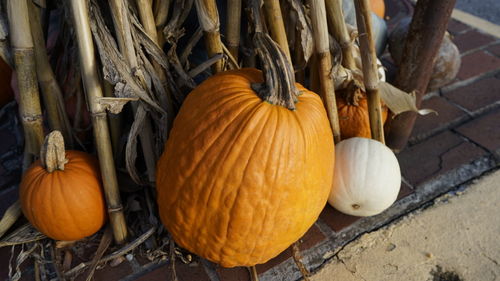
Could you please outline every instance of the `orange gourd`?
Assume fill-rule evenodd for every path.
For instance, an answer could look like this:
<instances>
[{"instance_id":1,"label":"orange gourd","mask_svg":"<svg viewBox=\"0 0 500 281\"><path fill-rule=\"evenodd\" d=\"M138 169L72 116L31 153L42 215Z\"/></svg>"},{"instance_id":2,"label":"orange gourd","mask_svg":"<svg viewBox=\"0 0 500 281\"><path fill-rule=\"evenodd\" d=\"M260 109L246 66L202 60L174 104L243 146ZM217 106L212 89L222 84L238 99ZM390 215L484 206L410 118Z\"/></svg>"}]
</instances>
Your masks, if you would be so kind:
<instances>
[{"instance_id":1,"label":"orange gourd","mask_svg":"<svg viewBox=\"0 0 500 281\"><path fill-rule=\"evenodd\" d=\"M347 89L337 91L336 98L340 127L342 139L346 139L356 137L371 138L371 133L369 119L368 106L366 93L365 93L359 88L354 89L351 87L345 88ZM382 104L382 122L386 122L388 110L386 106Z\"/></svg>"},{"instance_id":2,"label":"orange gourd","mask_svg":"<svg viewBox=\"0 0 500 281\"><path fill-rule=\"evenodd\" d=\"M370 1L371 9L377 16L378 16L383 19L384 19L385 13L385 4L384 0L372 0Z\"/></svg>"},{"instance_id":3,"label":"orange gourd","mask_svg":"<svg viewBox=\"0 0 500 281\"><path fill-rule=\"evenodd\" d=\"M264 81L262 73L255 69L241 69L218 74L206 80L187 96L175 120L163 154L157 164L157 192L160 218L179 245L201 256L225 267L248 266L266 262L280 253L300 238L317 219L326 202L332 184L334 161L334 149L333 138L328 119L320 97L297 84L300 94L293 110L261 98L253 86Z\"/></svg>"},{"instance_id":4,"label":"orange gourd","mask_svg":"<svg viewBox=\"0 0 500 281\"><path fill-rule=\"evenodd\" d=\"M20 184L20 201L23 213L33 226L48 237L58 240L78 240L96 233L104 225L106 217L104 196L103 195L98 164L96 159L87 153L76 151L64 151L64 144L60 132L55 131L47 136L41 155L41 160L36 161L25 173Z\"/></svg>"}]
</instances>

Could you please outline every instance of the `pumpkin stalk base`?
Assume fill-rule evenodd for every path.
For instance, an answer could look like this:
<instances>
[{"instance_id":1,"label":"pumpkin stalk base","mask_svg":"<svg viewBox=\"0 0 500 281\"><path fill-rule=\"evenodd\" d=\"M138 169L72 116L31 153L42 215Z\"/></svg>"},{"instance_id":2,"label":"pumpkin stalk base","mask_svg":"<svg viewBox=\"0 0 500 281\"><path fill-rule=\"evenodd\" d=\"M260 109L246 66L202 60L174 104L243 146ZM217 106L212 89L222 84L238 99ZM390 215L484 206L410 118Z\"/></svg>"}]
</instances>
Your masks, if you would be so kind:
<instances>
[{"instance_id":1,"label":"pumpkin stalk base","mask_svg":"<svg viewBox=\"0 0 500 281\"><path fill-rule=\"evenodd\" d=\"M255 27L254 41L256 53L261 59L265 79L265 83L261 84L253 84L252 87L257 93L261 99L275 105L279 105L287 108L291 110L295 110L295 104L298 100L299 91L295 85L295 73L286 53L279 47L277 43L272 40L271 37L263 32L263 25L260 13L260 8L256 0L251 2L250 17Z\"/></svg>"},{"instance_id":2,"label":"pumpkin stalk base","mask_svg":"<svg viewBox=\"0 0 500 281\"><path fill-rule=\"evenodd\" d=\"M45 139L44 143L42 146L40 154L41 158L42 166L50 173L56 170L64 170L65 165L68 161L65 154L64 139L60 131L55 130L48 135Z\"/></svg>"}]
</instances>

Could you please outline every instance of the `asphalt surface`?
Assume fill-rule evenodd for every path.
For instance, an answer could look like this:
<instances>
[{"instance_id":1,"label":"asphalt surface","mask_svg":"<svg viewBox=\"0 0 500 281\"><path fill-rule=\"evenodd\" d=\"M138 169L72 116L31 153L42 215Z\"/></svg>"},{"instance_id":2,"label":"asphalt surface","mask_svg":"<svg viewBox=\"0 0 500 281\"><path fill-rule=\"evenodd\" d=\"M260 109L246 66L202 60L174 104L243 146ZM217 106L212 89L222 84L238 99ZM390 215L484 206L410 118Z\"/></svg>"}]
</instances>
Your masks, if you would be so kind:
<instances>
[{"instance_id":1,"label":"asphalt surface","mask_svg":"<svg viewBox=\"0 0 500 281\"><path fill-rule=\"evenodd\" d=\"M500 26L500 0L457 0L456 4L456 8L465 12L469 13L478 17L496 24Z\"/></svg>"}]
</instances>

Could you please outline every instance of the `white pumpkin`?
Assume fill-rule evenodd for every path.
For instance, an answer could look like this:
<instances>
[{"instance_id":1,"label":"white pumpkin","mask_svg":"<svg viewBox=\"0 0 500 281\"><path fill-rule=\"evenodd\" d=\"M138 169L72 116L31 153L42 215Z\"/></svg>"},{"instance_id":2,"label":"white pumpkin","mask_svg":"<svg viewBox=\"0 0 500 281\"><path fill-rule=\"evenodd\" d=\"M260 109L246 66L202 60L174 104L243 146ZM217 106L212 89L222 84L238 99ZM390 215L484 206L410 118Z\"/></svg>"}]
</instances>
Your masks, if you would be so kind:
<instances>
[{"instance_id":1,"label":"white pumpkin","mask_svg":"<svg viewBox=\"0 0 500 281\"><path fill-rule=\"evenodd\" d=\"M378 214L382 212L393 204L397 198L401 183L401 177L399 164L393 152L383 144L377 141L366 138L355 137L339 142L335 148L335 165L333 186L328 201L334 208L346 214L357 216L370 216Z\"/></svg>"}]
</instances>

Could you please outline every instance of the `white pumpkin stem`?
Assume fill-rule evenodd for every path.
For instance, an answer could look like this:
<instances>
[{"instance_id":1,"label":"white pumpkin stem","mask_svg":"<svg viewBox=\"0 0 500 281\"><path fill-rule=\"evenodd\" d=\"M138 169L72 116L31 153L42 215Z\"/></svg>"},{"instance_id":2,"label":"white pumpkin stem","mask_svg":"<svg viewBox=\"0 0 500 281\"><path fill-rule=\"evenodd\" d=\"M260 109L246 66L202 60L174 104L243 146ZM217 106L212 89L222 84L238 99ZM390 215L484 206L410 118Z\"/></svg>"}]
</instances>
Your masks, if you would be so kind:
<instances>
[{"instance_id":1,"label":"white pumpkin stem","mask_svg":"<svg viewBox=\"0 0 500 281\"><path fill-rule=\"evenodd\" d=\"M40 158L42 166L50 173L56 170L64 170L64 166L68 161L66 158L64 143L64 139L60 131L55 130L46 136L44 143L42 146L40 154Z\"/></svg>"},{"instance_id":2,"label":"white pumpkin stem","mask_svg":"<svg viewBox=\"0 0 500 281\"><path fill-rule=\"evenodd\" d=\"M280 48L278 44L272 40L270 36L264 32L260 10L260 1L256 0L249 1L251 22L253 22L255 29L254 42L256 51L261 60L265 79L265 83L257 83L252 85L253 90L257 92L260 98L272 104L283 106L291 110L295 110L295 104L298 100L299 92L295 84L295 74L292 65L284 51Z\"/></svg>"}]
</instances>

